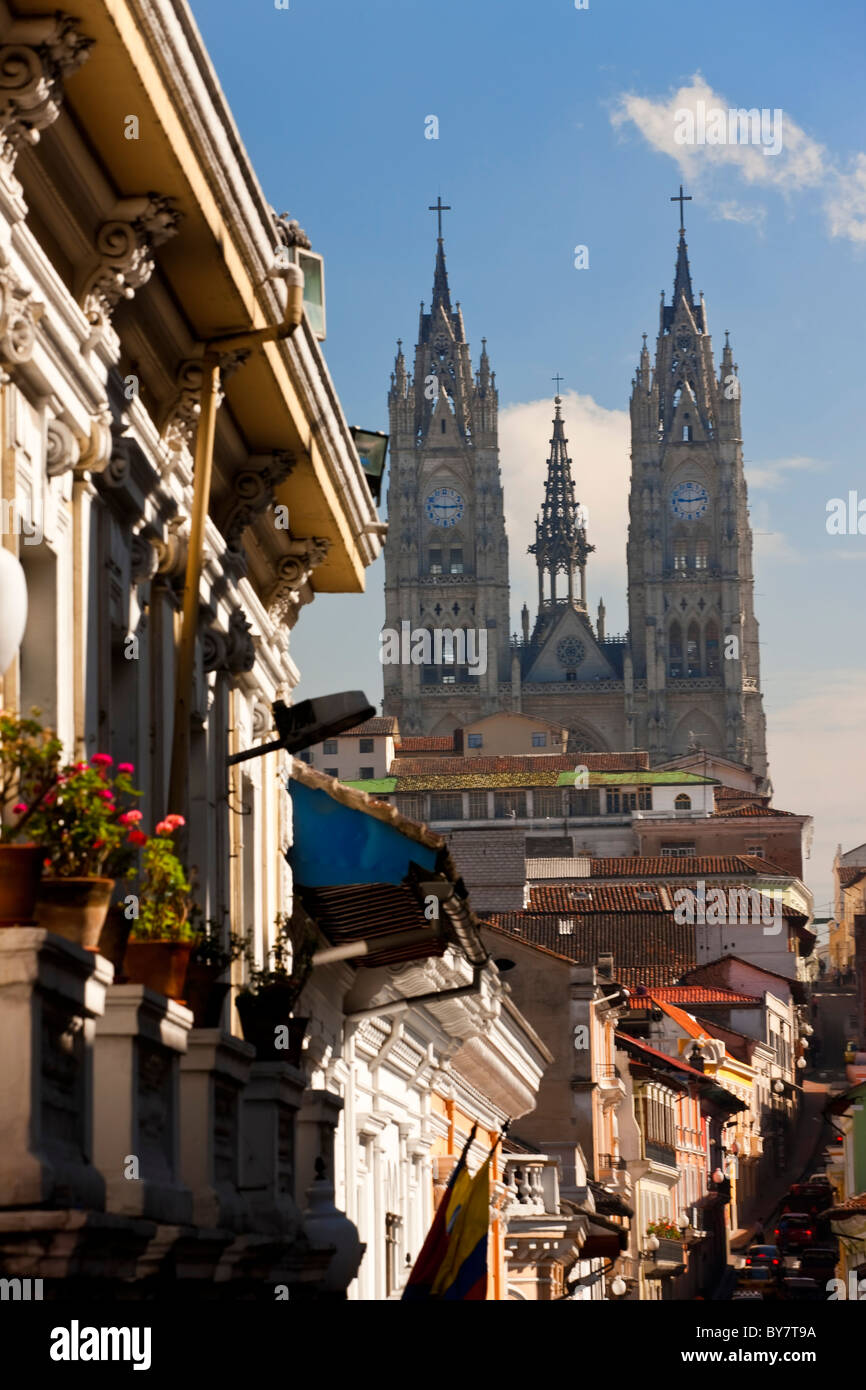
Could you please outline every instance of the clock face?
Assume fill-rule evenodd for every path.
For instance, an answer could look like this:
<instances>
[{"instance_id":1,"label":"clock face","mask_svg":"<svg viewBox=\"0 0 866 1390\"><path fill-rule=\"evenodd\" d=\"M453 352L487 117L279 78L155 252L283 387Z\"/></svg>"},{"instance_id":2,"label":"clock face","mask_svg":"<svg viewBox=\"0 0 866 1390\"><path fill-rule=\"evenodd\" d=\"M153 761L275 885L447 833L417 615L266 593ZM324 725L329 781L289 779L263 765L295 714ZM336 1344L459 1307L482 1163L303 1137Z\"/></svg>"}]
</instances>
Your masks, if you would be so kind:
<instances>
[{"instance_id":1,"label":"clock face","mask_svg":"<svg viewBox=\"0 0 866 1390\"><path fill-rule=\"evenodd\" d=\"M584 643L575 637L569 637L559 640L556 649L556 656L561 665L565 667L575 667L583 661L586 653Z\"/></svg>"},{"instance_id":2,"label":"clock face","mask_svg":"<svg viewBox=\"0 0 866 1390\"><path fill-rule=\"evenodd\" d=\"M676 517L686 520L697 520L706 513L709 503L709 496L705 487L697 481L686 481L677 485L671 495L671 509Z\"/></svg>"},{"instance_id":3,"label":"clock face","mask_svg":"<svg viewBox=\"0 0 866 1390\"><path fill-rule=\"evenodd\" d=\"M426 513L429 520L435 525L446 528L454 526L462 518L464 511L464 502L462 497L455 489L448 487L441 487L432 491L426 500Z\"/></svg>"}]
</instances>

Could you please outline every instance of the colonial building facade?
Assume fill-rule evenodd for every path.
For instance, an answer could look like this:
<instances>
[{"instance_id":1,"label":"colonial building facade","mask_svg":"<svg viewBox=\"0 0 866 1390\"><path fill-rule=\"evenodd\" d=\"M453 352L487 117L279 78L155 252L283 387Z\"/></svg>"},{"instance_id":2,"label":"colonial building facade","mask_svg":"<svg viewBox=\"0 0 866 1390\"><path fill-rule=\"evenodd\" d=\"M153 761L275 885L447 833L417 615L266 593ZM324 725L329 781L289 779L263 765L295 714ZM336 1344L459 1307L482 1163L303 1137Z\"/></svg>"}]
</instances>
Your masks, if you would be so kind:
<instances>
[{"instance_id":1,"label":"colonial building facade","mask_svg":"<svg viewBox=\"0 0 866 1390\"><path fill-rule=\"evenodd\" d=\"M653 766L699 746L767 776L766 746L753 598L752 549L742 451L739 379L727 335L717 373L704 301L693 294L685 233L680 227L672 302L662 300L654 366L645 339L630 399L632 469L627 550L629 632L624 638L607 636L603 603L591 619L587 573L594 548L577 492L560 397L556 399L542 503L530 549L539 567L535 622L524 604L521 636L510 638L508 556L498 458L497 397L485 342L474 379L460 306L452 312L441 235L438 243L431 312L422 314L413 376L399 347L389 395L392 457L386 566L386 629L430 629L432 658L385 666L385 714L398 715L403 733L444 735L498 709L517 710L568 727L571 751L648 749ZM465 661L469 630L487 649L484 670ZM446 630L437 650L431 643L435 629Z\"/></svg>"}]
</instances>

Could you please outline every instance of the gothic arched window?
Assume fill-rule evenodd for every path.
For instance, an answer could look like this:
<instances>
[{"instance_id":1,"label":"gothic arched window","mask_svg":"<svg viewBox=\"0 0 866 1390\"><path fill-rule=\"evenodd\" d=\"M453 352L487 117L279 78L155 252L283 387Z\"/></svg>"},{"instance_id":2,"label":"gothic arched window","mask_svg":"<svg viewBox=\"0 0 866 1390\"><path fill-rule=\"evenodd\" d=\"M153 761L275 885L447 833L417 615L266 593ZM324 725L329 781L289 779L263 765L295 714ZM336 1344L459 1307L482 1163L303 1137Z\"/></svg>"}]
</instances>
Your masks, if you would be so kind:
<instances>
[{"instance_id":1,"label":"gothic arched window","mask_svg":"<svg viewBox=\"0 0 866 1390\"><path fill-rule=\"evenodd\" d=\"M691 810L692 804L690 796L684 793L679 793L675 799L675 810L680 811L686 811Z\"/></svg>"},{"instance_id":2,"label":"gothic arched window","mask_svg":"<svg viewBox=\"0 0 866 1390\"><path fill-rule=\"evenodd\" d=\"M686 674L690 677L699 676L701 672L700 663L700 634L697 622L693 621L689 624L687 635L686 664Z\"/></svg>"},{"instance_id":3,"label":"gothic arched window","mask_svg":"<svg viewBox=\"0 0 866 1390\"><path fill-rule=\"evenodd\" d=\"M669 631L668 643L669 663L669 674L671 678L679 678L683 675L682 650L682 634L679 622L675 620L671 624Z\"/></svg>"},{"instance_id":4,"label":"gothic arched window","mask_svg":"<svg viewBox=\"0 0 866 1390\"><path fill-rule=\"evenodd\" d=\"M709 620L705 630L705 646L707 675L717 677L720 673L719 638L718 627L714 620Z\"/></svg>"}]
</instances>

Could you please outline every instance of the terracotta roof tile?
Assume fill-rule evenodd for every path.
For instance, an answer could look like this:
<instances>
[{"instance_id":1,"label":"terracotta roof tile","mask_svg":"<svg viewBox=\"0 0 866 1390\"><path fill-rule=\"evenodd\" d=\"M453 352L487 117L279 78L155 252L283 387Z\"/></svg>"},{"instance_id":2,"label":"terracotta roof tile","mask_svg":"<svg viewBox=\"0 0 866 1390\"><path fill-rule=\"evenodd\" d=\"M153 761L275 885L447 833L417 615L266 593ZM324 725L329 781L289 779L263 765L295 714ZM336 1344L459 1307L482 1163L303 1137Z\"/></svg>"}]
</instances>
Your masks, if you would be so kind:
<instances>
[{"instance_id":1,"label":"terracotta roof tile","mask_svg":"<svg viewBox=\"0 0 866 1390\"><path fill-rule=\"evenodd\" d=\"M547 914L517 911L484 915L483 921L505 935L550 952L562 958L588 965L595 964L602 953L613 953L615 978L622 983L673 984L696 963L694 926L675 924L671 917L650 913Z\"/></svg>"},{"instance_id":2,"label":"terracotta roof tile","mask_svg":"<svg viewBox=\"0 0 866 1390\"><path fill-rule=\"evenodd\" d=\"M715 812L716 817L733 818L743 816L754 818L796 817L797 813L793 813L769 806L759 805L752 802L748 802L741 805L727 806L723 809Z\"/></svg>"},{"instance_id":3,"label":"terracotta roof tile","mask_svg":"<svg viewBox=\"0 0 866 1390\"><path fill-rule=\"evenodd\" d=\"M866 873L866 867L860 866L840 866L839 871L839 876L840 886L845 887L851 886L859 881Z\"/></svg>"},{"instance_id":4,"label":"terracotta roof tile","mask_svg":"<svg viewBox=\"0 0 866 1390\"><path fill-rule=\"evenodd\" d=\"M401 757L408 753L416 754L454 751L454 740L453 735L433 736L401 736L398 744L399 752Z\"/></svg>"},{"instance_id":5,"label":"terracotta roof tile","mask_svg":"<svg viewBox=\"0 0 866 1390\"><path fill-rule=\"evenodd\" d=\"M444 759L405 758L401 755L406 750L407 740L400 740L400 755L391 767L391 774L399 777L474 773L529 773L540 771L547 773L573 771L579 765L586 766L589 771L631 771L648 769L648 754L639 752L615 753L541 754L459 757Z\"/></svg>"},{"instance_id":6,"label":"terracotta roof tile","mask_svg":"<svg viewBox=\"0 0 866 1390\"><path fill-rule=\"evenodd\" d=\"M547 885L533 884L530 888L529 910L539 912L575 912L582 913L617 912L670 913L674 906L665 885L649 884L599 884L587 879L565 884Z\"/></svg>"},{"instance_id":7,"label":"terracotta roof tile","mask_svg":"<svg viewBox=\"0 0 866 1390\"><path fill-rule=\"evenodd\" d=\"M762 1001L759 996L751 995L720 986L713 987L685 984L680 985L650 986L638 990L630 999L630 1008L644 1008L650 998L682 1006L715 1004L732 1005L760 1005Z\"/></svg>"},{"instance_id":8,"label":"terracotta roof tile","mask_svg":"<svg viewBox=\"0 0 866 1390\"><path fill-rule=\"evenodd\" d=\"M714 875L755 875L792 877L789 872L756 856L734 855L703 855L692 858L681 858L668 855L595 858L591 861L591 876L600 879L619 877L656 877L689 879Z\"/></svg>"},{"instance_id":9,"label":"terracotta roof tile","mask_svg":"<svg viewBox=\"0 0 866 1390\"><path fill-rule=\"evenodd\" d=\"M392 716L370 718L361 724L340 732L339 737L379 735L393 734L398 731L398 720Z\"/></svg>"}]
</instances>

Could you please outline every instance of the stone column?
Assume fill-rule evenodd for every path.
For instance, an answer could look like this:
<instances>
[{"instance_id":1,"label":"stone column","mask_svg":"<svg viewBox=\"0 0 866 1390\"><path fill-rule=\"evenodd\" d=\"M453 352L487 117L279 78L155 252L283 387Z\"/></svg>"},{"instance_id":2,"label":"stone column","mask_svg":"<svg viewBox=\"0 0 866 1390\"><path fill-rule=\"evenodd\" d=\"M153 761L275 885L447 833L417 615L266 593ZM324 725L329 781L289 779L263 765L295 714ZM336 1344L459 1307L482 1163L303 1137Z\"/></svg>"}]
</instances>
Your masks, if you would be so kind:
<instances>
[{"instance_id":1,"label":"stone column","mask_svg":"<svg viewBox=\"0 0 866 1390\"><path fill-rule=\"evenodd\" d=\"M287 1241L294 1240L300 1229L300 1214L294 1198L295 1184L295 1118L304 1090L304 1077L301 1071L284 1062L255 1061L251 1067L249 1080L243 1095L241 1127L241 1168L240 1191L250 1207L253 1230L278 1235Z\"/></svg>"},{"instance_id":2,"label":"stone column","mask_svg":"<svg viewBox=\"0 0 866 1390\"><path fill-rule=\"evenodd\" d=\"M93 1071L94 1020L104 1011L107 986L113 977L111 965L103 958L40 928L7 928L0 931L0 1171L0 1207L65 1206L103 1210L106 1184L92 1161Z\"/></svg>"},{"instance_id":3,"label":"stone column","mask_svg":"<svg viewBox=\"0 0 866 1390\"><path fill-rule=\"evenodd\" d=\"M249 1213L246 1199L240 1194L241 1120L242 1093L256 1052L252 1045L216 1029L192 1029L188 1037L187 1050L180 1062L180 1095L183 1120L181 1136L181 1168L184 1180L193 1193L193 1211L196 1224L203 1227L220 1227L243 1232L249 1229Z\"/></svg>"},{"instance_id":4,"label":"stone column","mask_svg":"<svg viewBox=\"0 0 866 1390\"><path fill-rule=\"evenodd\" d=\"M192 1013L180 1004L137 984L113 986L107 1001L105 1015L97 1030L95 1053L94 1159L106 1180L107 1210L172 1223L186 1224L192 1221L192 1198L180 1175L179 1061L194 1019Z\"/></svg>"}]
</instances>

